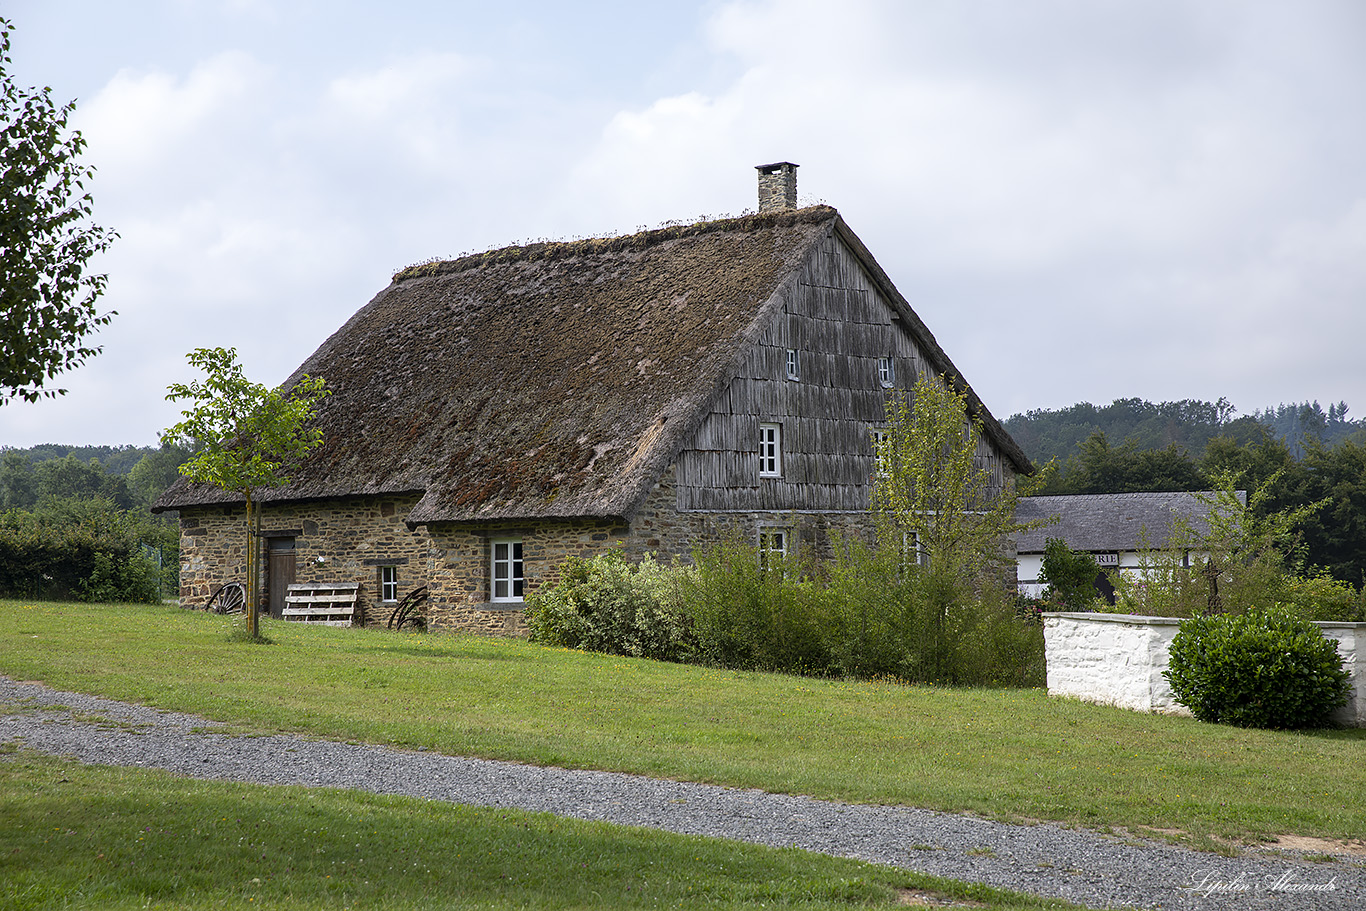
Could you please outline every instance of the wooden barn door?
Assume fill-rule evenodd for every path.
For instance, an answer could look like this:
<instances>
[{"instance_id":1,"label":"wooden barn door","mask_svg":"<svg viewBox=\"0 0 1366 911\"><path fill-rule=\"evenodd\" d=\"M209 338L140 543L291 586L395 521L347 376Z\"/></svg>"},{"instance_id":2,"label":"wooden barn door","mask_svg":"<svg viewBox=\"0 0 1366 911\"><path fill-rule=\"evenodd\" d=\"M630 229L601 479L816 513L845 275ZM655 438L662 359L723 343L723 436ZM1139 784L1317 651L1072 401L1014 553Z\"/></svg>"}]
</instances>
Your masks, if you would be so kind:
<instances>
[{"instance_id":1,"label":"wooden barn door","mask_svg":"<svg viewBox=\"0 0 1366 911\"><path fill-rule=\"evenodd\" d=\"M295 539L291 537L270 537L268 541L268 603L270 616L277 618L281 617L287 588L296 579Z\"/></svg>"}]
</instances>

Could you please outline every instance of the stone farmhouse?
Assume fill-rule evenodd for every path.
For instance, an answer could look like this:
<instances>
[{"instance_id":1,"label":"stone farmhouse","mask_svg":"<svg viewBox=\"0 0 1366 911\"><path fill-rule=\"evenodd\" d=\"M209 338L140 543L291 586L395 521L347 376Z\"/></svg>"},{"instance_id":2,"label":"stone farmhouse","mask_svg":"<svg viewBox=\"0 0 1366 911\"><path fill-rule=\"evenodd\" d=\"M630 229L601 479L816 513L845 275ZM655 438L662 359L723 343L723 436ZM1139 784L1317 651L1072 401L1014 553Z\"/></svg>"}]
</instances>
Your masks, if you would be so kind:
<instances>
[{"instance_id":1,"label":"stone farmhouse","mask_svg":"<svg viewBox=\"0 0 1366 911\"><path fill-rule=\"evenodd\" d=\"M316 418L326 441L285 487L262 493L263 564L253 575L276 616L289 583L360 583L365 622L382 624L395 601L426 586L428 625L511 633L522 631L523 597L554 577L564 557L620 549L628 555L689 556L695 547L735 533L778 553L825 547L831 530L865 531L875 462L872 435L883 420L886 397L929 372L961 388L986 431L977 456L1002 490L1033 466L967 385L932 334L835 208L796 207L796 164L760 165L758 214L596 239L520 246L406 268L303 363L286 386L303 374L323 377L333 391ZM235 496L181 480L153 508L181 515L181 604L201 607L217 585L243 576L244 506Z\"/></svg>"}]
</instances>

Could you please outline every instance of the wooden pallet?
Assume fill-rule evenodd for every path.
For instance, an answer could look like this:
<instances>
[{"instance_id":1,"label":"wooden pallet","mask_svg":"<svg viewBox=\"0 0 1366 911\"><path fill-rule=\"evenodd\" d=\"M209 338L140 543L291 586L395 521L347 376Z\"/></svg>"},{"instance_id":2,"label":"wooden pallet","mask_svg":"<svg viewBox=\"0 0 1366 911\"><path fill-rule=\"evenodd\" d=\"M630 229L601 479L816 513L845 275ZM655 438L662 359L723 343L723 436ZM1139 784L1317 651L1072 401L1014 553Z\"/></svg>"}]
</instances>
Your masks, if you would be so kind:
<instances>
[{"instance_id":1,"label":"wooden pallet","mask_svg":"<svg viewBox=\"0 0 1366 911\"><path fill-rule=\"evenodd\" d=\"M316 623L332 626L347 627L354 625L358 605L359 583L333 583L311 584L296 583L288 586L281 615L286 621Z\"/></svg>"}]
</instances>

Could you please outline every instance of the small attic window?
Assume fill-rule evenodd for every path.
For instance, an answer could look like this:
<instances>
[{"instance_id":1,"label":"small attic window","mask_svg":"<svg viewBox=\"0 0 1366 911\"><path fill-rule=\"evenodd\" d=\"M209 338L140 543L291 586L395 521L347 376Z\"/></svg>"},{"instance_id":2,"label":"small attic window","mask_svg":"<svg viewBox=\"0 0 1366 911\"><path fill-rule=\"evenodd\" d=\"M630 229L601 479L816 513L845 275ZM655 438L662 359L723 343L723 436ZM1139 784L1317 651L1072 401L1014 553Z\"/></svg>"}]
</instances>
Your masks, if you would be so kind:
<instances>
[{"instance_id":1,"label":"small attic window","mask_svg":"<svg viewBox=\"0 0 1366 911\"><path fill-rule=\"evenodd\" d=\"M877 367L879 383L884 387L892 387L895 383L894 359L890 356L885 356L878 359Z\"/></svg>"},{"instance_id":2,"label":"small attic window","mask_svg":"<svg viewBox=\"0 0 1366 911\"><path fill-rule=\"evenodd\" d=\"M796 380L800 379L800 367L799 354L797 349L787 349L786 354L786 377L790 380Z\"/></svg>"}]
</instances>

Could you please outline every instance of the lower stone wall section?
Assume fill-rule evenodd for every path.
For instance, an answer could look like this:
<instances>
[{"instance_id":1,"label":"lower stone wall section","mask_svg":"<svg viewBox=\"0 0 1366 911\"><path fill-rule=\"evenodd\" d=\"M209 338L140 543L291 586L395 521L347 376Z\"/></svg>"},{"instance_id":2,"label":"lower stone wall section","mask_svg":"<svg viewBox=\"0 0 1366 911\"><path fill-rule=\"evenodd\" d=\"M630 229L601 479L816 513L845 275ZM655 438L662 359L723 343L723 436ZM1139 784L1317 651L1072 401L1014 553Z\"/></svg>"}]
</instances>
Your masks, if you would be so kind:
<instances>
[{"instance_id":1,"label":"lower stone wall section","mask_svg":"<svg viewBox=\"0 0 1366 911\"><path fill-rule=\"evenodd\" d=\"M781 529L796 556L829 557L833 535L870 539L873 530L867 513L704 513L679 511L674 471L667 472L629 522L615 519L546 519L524 522L431 525L409 530L404 521L419 497L368 497L263 506L261 529L268 540L293 542L294 580L301 583L359 583L364 625L385 625L395 603L380 601L380 567L396 567L399 599L420 586L429 589L424 613L431 628L456 628L503 635L524 635L526 630L521 602L495 602L491 589L493 542L504 538L522 542L525 594L558 580L560 566L567 557L587 558L615 548L634 561L651 552L663 563L691 560L695 549L731 540L757 544L762 529ZM217 587L227 581L246 581L244 507L187 508L181 512L181 604L202 608ZM271 585L264 541L261 562L253 576L265 606Z\"/></svg>"},{"instance_id":2,"label":"lower stone wall section","mask_svg":"<svg viewBox=\"0 0 1366 911\"><path fill-rule=\"evenodd\" d=\"M1163 673L1169 667L1169 649L1180 623L1179 619L1120 614L1065 612L1043 614L1048 695L1071 696L1085 701L1148 712L1189 715L1190 711L1178 703ZM1351 676L1353 693L1349 703L1331 716L1335 723L1351 727L1366 727L1366 623L1316 623L1326 637L1336 641L1345 667Z\"/></svg>"}]
</instances>

